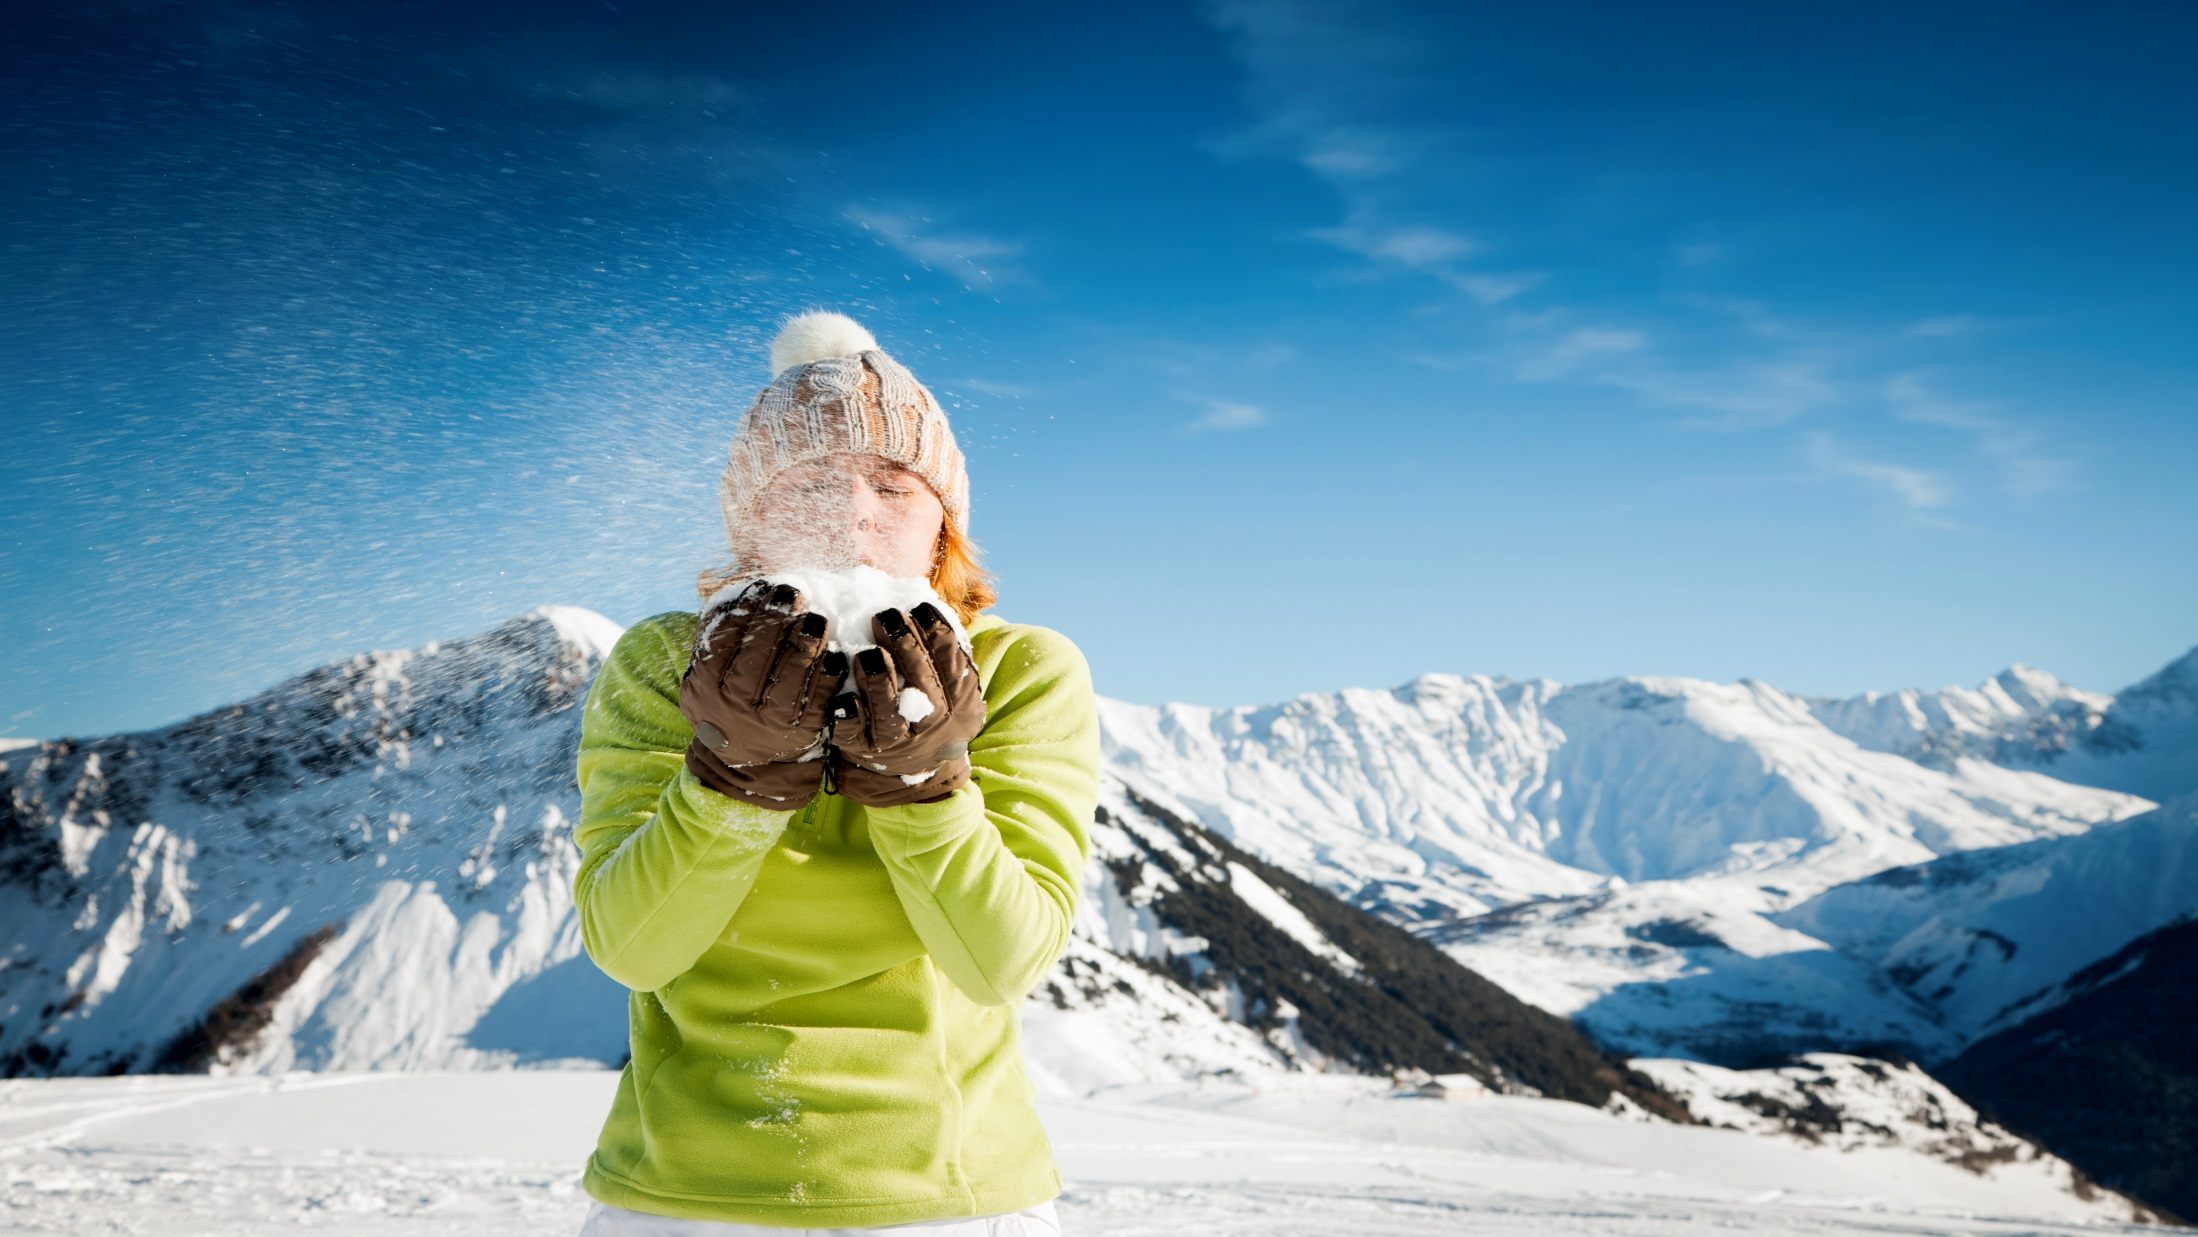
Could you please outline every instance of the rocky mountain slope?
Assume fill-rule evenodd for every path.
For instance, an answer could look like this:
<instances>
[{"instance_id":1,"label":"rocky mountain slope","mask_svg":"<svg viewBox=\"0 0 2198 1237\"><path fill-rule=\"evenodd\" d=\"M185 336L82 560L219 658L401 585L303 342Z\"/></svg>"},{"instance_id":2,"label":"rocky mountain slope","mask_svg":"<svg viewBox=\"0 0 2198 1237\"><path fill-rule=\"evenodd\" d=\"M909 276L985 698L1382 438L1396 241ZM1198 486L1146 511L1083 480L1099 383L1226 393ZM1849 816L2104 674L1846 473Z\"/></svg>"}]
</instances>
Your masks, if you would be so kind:
<instances>
[{"instance_id":1,"label":"rocky mountain slope","mask_svg":"<svg viewBox=\"0 0 2198 1237\"><path fill-rule=\"evenodd\" d=\"M1560 1098L1604 1108L1615 1102L1683 1121L1687 1111L1564 1021L1519 1000L1409 933L1353 907L1150 803L1112 787L1113 808L1101 807L1100 825L1108 834L1096 902L1107 908L1109 950L1152 963L1234 1021L1260 1029L1285 1058L1362 1073L1472 1076L1488 1090Z\"/></svg>"},{"instance_id":2,"label":"rocky mountain slope","mask_svg":"<svg viewBox=\"0 0 2198 1237\"><path fill-rule=\"evenodd\" d=\"M2044 1176L2072 1195L2103 1200L2106 1193L2082 1171L1996 1121L1911 1062L1812 1052L1767 1069L1733 1070L1686 1060L1637 1060L1633 1065L1684 1101L1704 1124L1778 1137L1848 1153L1907 1148L1981 1173L2011 1169ZM2156 1220L2161 1216L2141 1207L2132 1218Z\"/></svg>"},{"instance_id":3,"label":"rocky mountain slope","mask_svg":"<svg viewBox=\"0 0 2198 1237\"><path fill-rule=\"evenodd\" d=\"M2104 1184L2140 1197L2189 1221L2198 1218L2198 1032L2198 921L2185 920L2145 936L2056 986L2045 1011L1978 1043L1940 1068L1945 1077L2007 1122L2077 1162Z\"/></svg>"},{"instance_id":4,"label":"rocky mountain slope","mask_svg":"<svg viewBox=\"0 0 2198 1237\"><path fill-rule=\"evenodd\" d=\"M489 1064L530 1055L472 1038L505 995L579 954L570 901L577 704L619 628L586 611L552 607L467 640L349 659L299 677L250 700L157 732L23 746L0 754L0 942L0 1069L10 1074L123 1072L156 1068L388 1068Z\"/></svg>"}]
</instances>

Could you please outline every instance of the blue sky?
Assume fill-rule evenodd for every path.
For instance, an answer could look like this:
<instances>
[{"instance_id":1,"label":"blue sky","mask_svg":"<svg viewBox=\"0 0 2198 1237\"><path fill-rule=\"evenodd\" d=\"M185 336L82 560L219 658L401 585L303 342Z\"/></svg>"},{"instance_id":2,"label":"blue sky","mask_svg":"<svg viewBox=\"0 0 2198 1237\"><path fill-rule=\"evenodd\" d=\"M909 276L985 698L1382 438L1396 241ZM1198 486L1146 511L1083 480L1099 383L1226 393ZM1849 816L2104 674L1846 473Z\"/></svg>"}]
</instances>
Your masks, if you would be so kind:
<instances>
[{"instance_id":1,"label":"blue sky","mask_svg":"<svg viewBox=\"0 0 2198 1237\"><path fill-rule=\"evenodd\" d=\"M789 6L226 4L72 6L2 51L0 425L0 736L93 733L171 722L338 656L464 634L546 601L588 605L624 622L682 604L717 547L713 479L778 315L816 305L854 312L947 401L973 468L975 527L1002 579L1002 614L1068 631L1113 696L1239 704L1444 671L1580 680L1630 673L1759 678L1812 695L1978 680L2017 660L2111 691L2198 643L2198 135L2198 19L2186 5L1401 5L836 6L828 26Z\"/></svg>"}]
</instances>

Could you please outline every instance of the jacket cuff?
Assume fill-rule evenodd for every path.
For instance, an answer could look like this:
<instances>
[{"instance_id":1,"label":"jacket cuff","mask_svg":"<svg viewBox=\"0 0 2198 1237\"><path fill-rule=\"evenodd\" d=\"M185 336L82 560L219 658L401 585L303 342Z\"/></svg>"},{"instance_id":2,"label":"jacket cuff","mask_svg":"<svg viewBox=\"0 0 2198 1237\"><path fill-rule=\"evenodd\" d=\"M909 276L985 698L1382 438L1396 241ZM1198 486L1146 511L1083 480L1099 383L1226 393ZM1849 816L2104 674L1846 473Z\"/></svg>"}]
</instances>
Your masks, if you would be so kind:
<instances>
[{"instance_id":1,"label":"jacket cuff","mask_svg":"<svg viewBox=\"0 0 2198 1237\"><path fill-rule=\"evenodd\" d=\"M682 768L666 787L658 808L674 813L682 820L714 832L731 834L737 837L766 845L773 844L793 817L791 811L767 809L730 797L708 787L690 769Z\"/></svg>"}]
</instances>

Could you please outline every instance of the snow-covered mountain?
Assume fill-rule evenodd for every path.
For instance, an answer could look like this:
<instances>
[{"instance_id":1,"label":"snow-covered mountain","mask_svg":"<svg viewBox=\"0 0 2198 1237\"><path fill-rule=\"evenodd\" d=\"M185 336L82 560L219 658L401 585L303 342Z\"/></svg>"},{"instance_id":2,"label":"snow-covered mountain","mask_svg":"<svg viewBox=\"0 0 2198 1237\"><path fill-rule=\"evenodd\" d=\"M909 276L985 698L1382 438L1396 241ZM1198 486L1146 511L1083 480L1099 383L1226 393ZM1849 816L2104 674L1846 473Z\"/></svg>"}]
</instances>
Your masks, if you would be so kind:
<instances>
[{"instance_id":1,"label":"snow-covered mountain","mask_svg":"<svg viewBox=\"0 0 2198 1237\"><path fill-rule=\"evenodd\" d=\"M1602 1107L1683 1119L1686 1110L1564 1021L1522 1001L1405 930L1359 909L1118 787L1110 787L1096 825L1097 862L1089 872L1080 941L1099 953L1144 964L1181 990L1197 994L1228 1023L1259 1029L1275 1059L1240 1059L1226 1064L1227 1073L1256 1073L1281 1064L1379 1075L1401 1072L1468 1080L1482 1090L1554 1097ZM1113 1034L1143 1035L1151 1014L1080 981L1080 994L1101 1004ZM1057 978L1050 994L1059 1010L1077 1005ZM1169 1068L1161 1076L1223 1072Z\"/></svg>"},{"instance_id":2,"label":"snow-covered mountain","mask_svg":"<svg viewBox=\"0 0 2198 1237\"><path fill-rule=\"evenodd\" d=\"M598 1053L603 1036L623 1037L618 990L582 958L569 893L578 857L570 837L579 702L619 628L587 610L549 607L467 640L349 659L299 677L253 699L153 733L17 746L0 756L0 1070L12 1075L230 1066L243 1069L464 1067ZM526 1014L547 1002L590 1012L545 1023ZM574 990L611 995L613 1002L562 1000Z\"/></svg>"},{"instance_id":3,"label":"snow-covered mountain","mask_svg":"<svg viewBox=\"0 0 2198 1237\"><path fill-rule=\"evenodd\" d=\"M1908 690L1810 702L1810 709L1832 729L1866 747L1941 766L1968 756L2011 767L2036 768L2071 783L2115 789L2161 801L2198 791L2198 647L2155 674L2111 697L2072 688L2045 672L2017 665L1976 689Z\"/></svg>"},{"instance_id":4,"label":"snow-covered mountain","mask_svg":"<svg viewBox=\"0 0 2198 1237\"><path fill-rule=\"evenodd\" d=\"M2045 671L2017 664L1975 688L1950 687L1933 691L1907 689L1842 698L1809 699L1809 710L1831 729L1872 750L1890 752L1931 766L1948 767L1964 756L2017 767L2041 766L2095 743L2112 744L2117 730L2100 731L2114 697L2074 688Z\"/></svg>"},{"instance_id":5,"label":"snow-covered mountain","mask_svg":"<svg viewBox=\"0 0 2198 1237\"><path fill-rule=\"evenodd\" d=\"M2198 914L2198 796L2188 796L2137 818L2100 826L2084 835L1952 856L1914 867L1895 868L1833 889L1773 917L1781 924L1830 945L1843 956L1870 964L1929 1007L1958 1042L1968 1043L2036 1015L2063 998L2061 982L2147 933Z\"/></svg>"},{"instance_id":6,"label":"snow-covered mountain","mask_svg":"<svg viewBox=\"0 0 2198 1237\"><path fill-rule=\"evenodd\" d=\"M1872 956L1846 954L1772 916L1841 883L1941 856L2074 836L2151 807L2139 797L1942 751L1932 765L1866 746L1826 725L1819 707L1765 685L1636 678L1574 687L1428 675L1392 692L1352 690L1264 708L1102 706L1110 770L1136 792L1446 947L1463 962L1544 1008L1580 1019L1608 1044L1639 1054L1690 1053L1732 1063L1780 1052L1886 1044L1929 1058L1959 1050L1961 1036ZM1977 699L2006 698L2004 684Z\"/></svg>"},{"instance_id":7,"label":"snow-covered mountain","mask_svg":"<svg viewBox=\"0 0 2198 1237\"><path fill-rule=\"evenodd\" d=\"M1574 687L1428 675L1392 692L1354 690L1257 709L1101 704L1111 804L1127 820L1132 799L1175 816L1426 938L1540 1008L1578 1018L1606 1043L1637 1054L1684 1053L1735 1063L1768 1053L1889 1043L1929 1060L1955 1052L2005 1007L2182 912L2190 880L2157 855L2177 826L2161 821L2091 834L2150 807L2144 799L1934 747L1930 765L1866 746L1825 723L1863 716L1757 685L1642 678ZM23 746L1 754L0 879L31 894L12 906L0 990L0 1067L50 1073L222 1060L241 1066L365 1067L486 1064L601 1055L618 1039L615 1014L588 1029L540 1012L598 1005L606 983L580 955L569 922L572 705L618 629L585 611L550 608L468 641L341 662L233 707L151 734ZM2016 716L2138 717L2157 767L2173 767L2173 725L2190 711L2189 657L2118 700L2083 695L2033 671L2012 671L1977 691L1901 699L1947 734L2005 734ZM2001 964L1969 957L2041 904L2008 900L2009 883L1960 876L2032 863L2105 874L2138 863L2157 890ZM1980 858L1905 885L1914 864L1966 853ZM2123 839L2154 838L2154 853L2108 853Z\"/></svg>"},{"instance_id":8,"label":"snow-covered mountain","mask_svg":"<svg viewBox=\"0 0 2198 1237\"><path fill-rule=\"evenodd\" d=\"M2059 981L2146 932L2198 913L2198 798L2073 835L1963 852L1844 883L1797 904L1729 880L1658 881L1585 896L1526 902L1428 933L1472 968L1541 1006L1577 1018L1609 1046L1646 1055L1676 1051L1727 1063L1830 1046L1888 1047L1929 1062L1948 1058L1976 1039L2046 1008Z\"/></svg>"},{"instance_id":9,"label":"snow-covered mountain","mask_svg":"<svg viewBox=\"0 0 2198 1237\"><path fill-rule=\"evenodd\" d=\"M1732 1065L1814 1050L1889 1050L1933 1060L1960 1047L1933 1010L1866 958L1849 955L1777 921L1776 909L1783 901L1758 888L1717 881L1650 882L1590 896L1529 901L1443 928L1430 936L1462 962L1538 1005L1573 1018L1614 1050L1646 1056L1681 1055Z\"/></svg>"},{"instance_id":10,"label":"snow-covered mountain","mask_svg":"<svg viewBox=\"0 0 2198 1237\"><path fill-rule=\"evenodd\" d=\"M1633 882L1715 879L1762 888L1771 901L1800 898L1846 880L1947 853L2073 834L2151 806L2140 798L1965 758L1939 769L1865 747L1829 729L1802 700L1762 684L1647 678L1574 686L1428 674L1394 691L1348 690L1261 708L1101 705L1109 769L1141 794L1395 921L1430 928L1530 899L1588 894Z\"/></svg>"},{"instance_id":11,"label":"snow-covered mountain","mask_svg":"<svg viewBox=\"0 0 2198 1237\"><path fill-rule=\"evenodd\" d=\"M2127 787L2169 785L2188 762L2188 659L2119 698L2090 697L2023 670L1970 694L1807 702L1764 685L1639 678L1573 687L1430 674L1394 691L1353 691L1231 710L1101 703L1108 771L1084 913L1068 958L1026 1010L1033 1074L1055 1094L1324 1068L1417 1071L1636 1112L1679 1109L1550 1014L1573 1018L1610 1049L1739 1065L1766 1054L1891 1045L1929 1062L2042 1005L2033 995L2191 907L2190 811L2159 812ZM582 956L570 906L577 701L619 629L586 612L550 607L469 640L333 664L231 708L148 734L8 746L0 760L0 1070L12 1075L158 1069L459 1068L617 1061L624 1048L623 994ZM1701 1119L1793 1099L1794 1077L1703 1069L1661 1074ZM1876 1112L1890 1075L1845 1065L1807 1083L1810 1097ZM2136 735L2115 778L2080 785L2055 776L2119 726ZM2067 738L2050 760L2000 740L2058 726ZM2094 901L2128 872L2146 892L2097 915ZM1925 1140L1900 1145L1945 1159L1968 1155ZM1907 733L1960 736L1903 749Z\"/></svg>"},{"instance_id":12,"label":"snow-covered mountain","mask_svg":"<svg viewBox=\"0 0 2198 1237\"><path fill-rule=\"evenodd\" d=\"M2087 839L2090 830L2146 812L2153 804L2118 785L2172 788L2198 748L2195 654L2115 698L2083 692L2020 666L1975 689L1806 702L1764 685L1639 678L1577 687L1428 675L1392 692L1346 691L1259 709L1103 706L1110 769L1137 792L1422 935L1539 1006L1578 1018L1607 1043L1640 1054L1680 1052L1728 1062L1817 1048L1888 1045L1929 1060L1951 1055L1986 1028L1995 1012L2198 904L2198 878L2147 853L2108 854L2117 838L2173 847L2182 827L2173 817ZM1952 894L1953 873L2034 861L2055 866L2143 865L2148 890L2006 966L1931 955L1957 945L1908 933ZM1903 912L1907 926L1882 941L1831 923L1831 907L1857 907L1934 859L1941 875ZM1973 900L1998 904L2015 886L1969 883ZM1933 964L1962 970L1953 988L1920 982ZM2049 776L2079 762L2100 786ZM2011 918L2038 914L2034 898L2001 908Z\"/></svg>"}]
</instances>

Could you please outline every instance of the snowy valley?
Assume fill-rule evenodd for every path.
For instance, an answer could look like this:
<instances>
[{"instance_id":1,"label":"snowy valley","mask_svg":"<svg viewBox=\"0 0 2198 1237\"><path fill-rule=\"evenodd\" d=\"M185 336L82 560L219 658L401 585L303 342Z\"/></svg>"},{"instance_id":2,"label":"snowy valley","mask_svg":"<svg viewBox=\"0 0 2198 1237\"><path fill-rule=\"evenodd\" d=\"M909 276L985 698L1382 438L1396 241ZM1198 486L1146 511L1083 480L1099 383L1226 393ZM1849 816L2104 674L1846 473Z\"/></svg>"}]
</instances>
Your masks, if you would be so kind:
<instances>
[{"instance_id":1,"label":"snowy valley","mask_svg":"<svg viewBox=\"0 0 2198 1237\"><path fill-rule=\"evenodd\" d=\"M2067 1224L2152 1214L2085 1175L2137 1193L2147 1205L2198 1213L2167 1176L2074 1133L2044 1149L1977 1111L2020 1108L1992 1091L1993 1077L2016 1077L2035 1020L2125 1006L2130 984L2173 985L2181 924L2198 910L2198 651L2113 698L2019 667L1974 690L1809 701L1761 684L1632 678L1582 686L1428 675L1394 691L1357 690L1230 710L1102 702L1106 754L1102 815L1070 955L1024 1010L1031 1063L1072 1175L1107 1181L1108 1134L1117 1122L1147 1141L1177 1113L1190 1145L1231 1146L1220 1125L1309 1126L1323 1138L1421 1149L1366 1154L1528 1156L1525 1146L1568 1147L1557 1159L1678 1172L1645 1149L1659 1136L1752 1164L1759 1154L1800 1157L1732 1181L1879 1204L1910 1213L2051 1217ZM287 1071L599 1070L624 1056L625 995L580 953L570 883L576 707L619 629L599 615L548 607L481 635L409 652L369 654L300 677L233 707L154 732L0 750L0 1146L15 1156L10 1199L47 1189L42 1155L139 1120L147 1087L217 1087L207 1080L30 1081L107 1074L221 1074L227 1089L173 1092L177 1103L242 1103ZM1090 1193L1093 1231L1132 1231L1157 1189L1181 1186L1155 1160L1121 1169L1126 1193ZM1712 1212L1752 1194L1670 1188ZM1644 1207L1636 1232L1688 1231L1687 1221ZM1398 1188L1379 1174L1339 1178L1350 1197ZM1325 1231L1440 1231L1341 1218ZM1589 1190L1598 1207L1657 1191ZM2032 1104L2025 1129L2060 1129Z\"/></svg>"}]
</instances>

